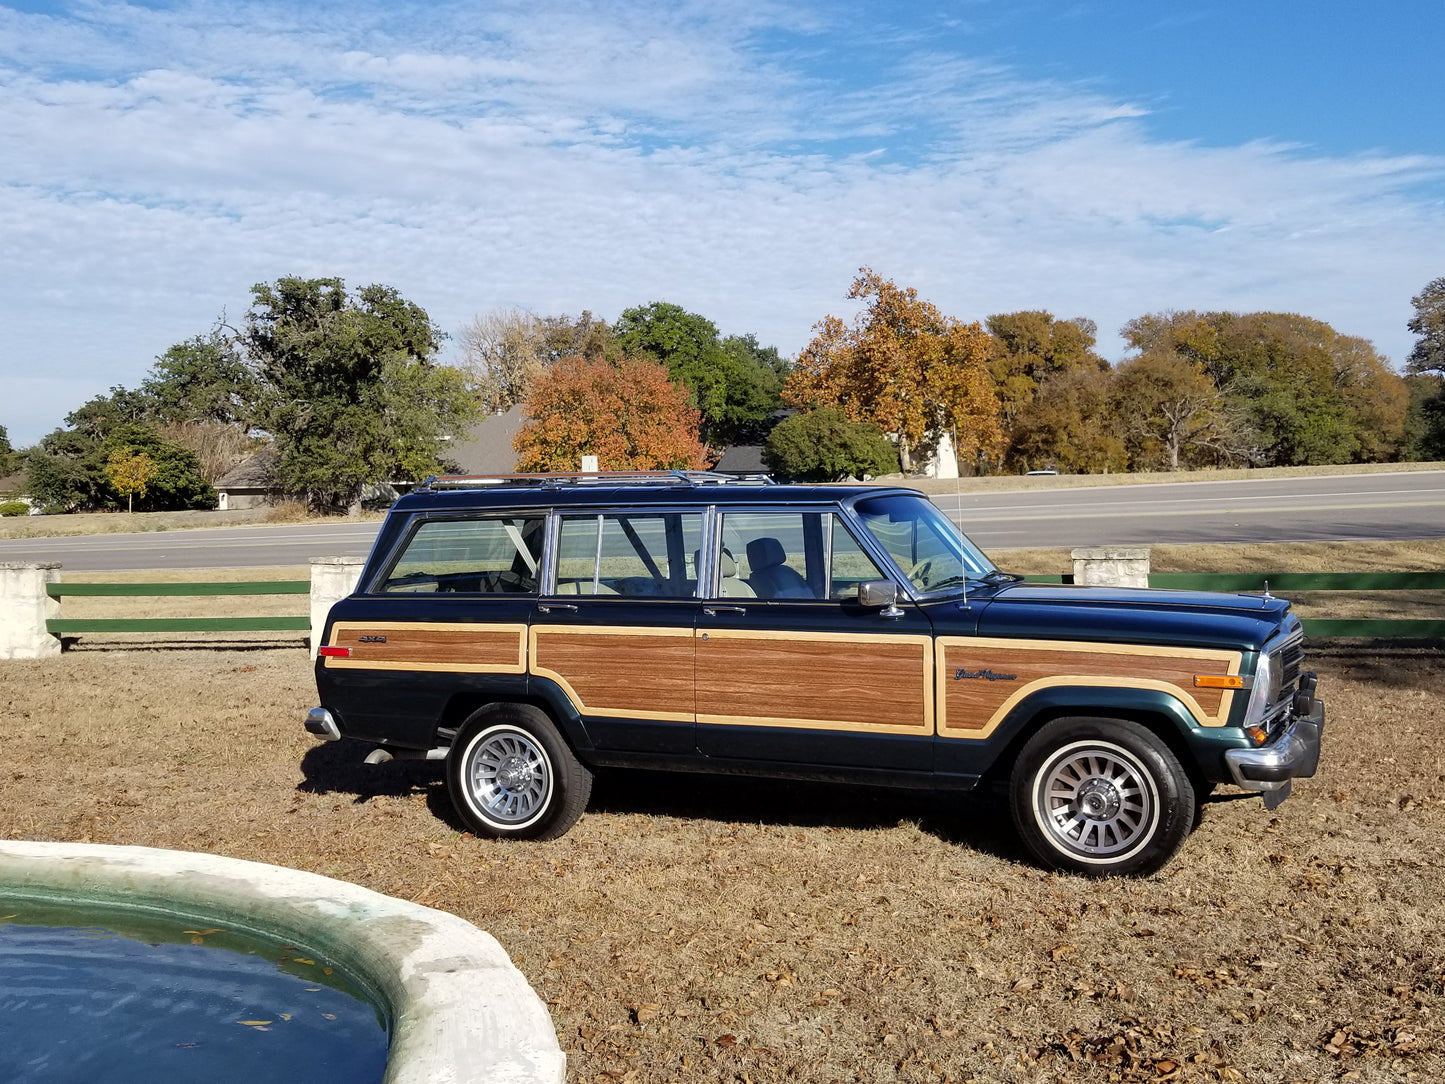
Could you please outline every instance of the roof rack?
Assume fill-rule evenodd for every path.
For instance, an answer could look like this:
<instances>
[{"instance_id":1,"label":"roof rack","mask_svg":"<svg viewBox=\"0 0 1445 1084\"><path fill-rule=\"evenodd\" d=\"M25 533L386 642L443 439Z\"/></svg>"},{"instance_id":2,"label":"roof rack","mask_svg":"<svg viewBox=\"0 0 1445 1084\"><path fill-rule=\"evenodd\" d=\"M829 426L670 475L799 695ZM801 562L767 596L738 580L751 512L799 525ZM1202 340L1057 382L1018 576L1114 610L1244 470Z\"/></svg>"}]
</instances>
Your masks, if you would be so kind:
<instances>
[{"instance_id":1,"label":"roof rack","mask_svg":"<svg viewBox=\"0 0 1445 1084\"><path fill-rule=\"evenodd\" d=\"M773 485L777 484L770 474L753 472L727 472L692 470L665 470L637 471L562 472L523 473L494 475L435 475L427 477L417 489L432 490L447 488L468 488L498 485L526 485L554 487L569 484L598 485L660 485L695 486L724 484Z\"/></svg>"}]
</instances>

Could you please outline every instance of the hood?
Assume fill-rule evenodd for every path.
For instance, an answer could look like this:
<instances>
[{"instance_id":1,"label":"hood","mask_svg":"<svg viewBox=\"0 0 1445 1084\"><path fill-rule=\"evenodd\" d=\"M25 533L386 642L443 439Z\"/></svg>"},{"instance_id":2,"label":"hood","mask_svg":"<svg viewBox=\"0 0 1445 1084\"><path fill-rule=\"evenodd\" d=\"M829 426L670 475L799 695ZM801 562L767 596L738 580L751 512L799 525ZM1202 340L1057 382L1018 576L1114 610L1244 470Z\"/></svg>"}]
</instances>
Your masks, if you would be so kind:
<instances>
[{"instance_id":1,"label":"hood","mask_svg":"<svg viewBox=\"0 0 1445 1084\"><path fill-rule=\"evenodd\" d=\"M974 596L968 606L977 616L977 635L988 636L1116 642L1173 644L1258 650L1288 622L1294 622L1287 600L1256 595L1184 591L1017 583L1005 586L987 596Z\"/></svg>"}]
</instances>

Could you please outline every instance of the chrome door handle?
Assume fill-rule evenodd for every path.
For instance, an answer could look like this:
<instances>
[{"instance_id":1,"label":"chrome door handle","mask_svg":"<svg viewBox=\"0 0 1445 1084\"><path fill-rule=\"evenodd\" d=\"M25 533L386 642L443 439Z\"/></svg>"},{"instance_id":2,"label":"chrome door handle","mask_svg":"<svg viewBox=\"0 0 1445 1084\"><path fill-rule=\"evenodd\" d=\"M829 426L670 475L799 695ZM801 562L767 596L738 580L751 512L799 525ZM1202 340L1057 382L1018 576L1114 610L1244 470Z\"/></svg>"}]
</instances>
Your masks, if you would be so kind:
<instances>
[{"instance_id":1,"label":"chrome door handle","mask_svg":"<svg viewBox=\"0 0 1445 1084\"><path fill-rule=\"evenodd\" d=\"M567 603L538 603L538 610L543 614L551 613L553 609L561 610L567 610L573 612L578 612L578 605Z\"/></svg>"},{"instance_id":2,"label":"chrome door handle","mask_svg":"<svg viewBox=\"0 0 1445 1084\"><path fill-rule=\"evenodd\" d=\"M745 608L740 606L724 605L722 606L703 607L703 613L708 616L715 616L720 613L727 613L744 614L747 612Z\"/></svg>"}]
</instances>

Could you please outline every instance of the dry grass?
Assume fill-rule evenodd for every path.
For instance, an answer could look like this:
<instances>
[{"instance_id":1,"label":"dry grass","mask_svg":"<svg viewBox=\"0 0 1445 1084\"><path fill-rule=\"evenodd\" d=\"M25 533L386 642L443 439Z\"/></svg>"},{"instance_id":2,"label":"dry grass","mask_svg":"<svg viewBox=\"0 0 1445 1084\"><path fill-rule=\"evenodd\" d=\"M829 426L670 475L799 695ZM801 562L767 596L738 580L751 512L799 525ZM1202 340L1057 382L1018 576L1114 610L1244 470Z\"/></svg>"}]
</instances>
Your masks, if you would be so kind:
<instances>
[{"instance_id":1,"label":"dry grass","mask_svg":"<svg viewBox=\"0 0 1445 1084\"><path fill-rule=\"evenodd\" d=\"M82 513L61 515L0 517L0 539L75 536L126 533L142 533L275 523L316 522L333 522L351 517L312 517L302 503L288 502L276 506L250 509L221 511L188 511L141 513ZM384 514L380 512L362 512L355 519L380 521Z\"/></svg>"},{"instance_id":2,"label":"dry grass","mask_svg":"<svg viewBox=\"0 0 1445 1084\"><path fill-rule=\"evenodd\" d=\"M994 804L847 788L615 773L600 779L589 814L559 842L512 845L475 839L458 831L435 765L361 766L362 748L311 744L299 722L315 691L301 650L80 650L54 660L0 664L0 700L8 739L0 833L7 837L140 844L210 851L321 872L454 912L495 933L550 1007L575 1081L889 1081L1324 1080L1439 1080L1445 1071L1445 758L1444 656L1429 651L1319 657L1331 717L1322 771L1274 814L1221 792L1177 861L1152 880L1095 882L1039 872L1023 861Z\"/></svg>"}]
</instances>

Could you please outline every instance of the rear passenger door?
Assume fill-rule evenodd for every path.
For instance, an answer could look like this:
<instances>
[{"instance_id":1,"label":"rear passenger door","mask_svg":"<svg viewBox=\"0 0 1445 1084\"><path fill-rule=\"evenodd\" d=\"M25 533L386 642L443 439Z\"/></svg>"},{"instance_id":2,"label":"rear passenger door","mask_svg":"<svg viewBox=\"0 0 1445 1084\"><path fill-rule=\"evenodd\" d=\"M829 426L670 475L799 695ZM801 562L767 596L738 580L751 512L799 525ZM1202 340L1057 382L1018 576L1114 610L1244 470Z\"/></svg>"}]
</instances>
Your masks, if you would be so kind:
<instances>
[{"instance_id":1,"label":"rear passenger door","mask_svg":"<svg viewBox=\"0 0 1445 1084\"><path fill-rule=\"evenodd\" d=\"M930 771L933 757L932 649L930 621L917 607L902 599L897 617L858 604L858 584L887 578L835 511L719 510L713 542L720 568L706 588L700 610L696 657L697 735L699 751L716 758L902 770Z\"/></svg>"},{"instance_id":2,"label":"rear passenger door","mask_svg":"<svg viewBox=\"0 0 1445 1084\"><path fill-rule=\"evenodd\" d=\"M556 516L553 565L531 629L532 675L555 683L580 717L597 749L662 755L694 753L694 638L698 552L701 547L703 510L560 511Z\"/></svg>"}]
</instances>

